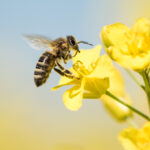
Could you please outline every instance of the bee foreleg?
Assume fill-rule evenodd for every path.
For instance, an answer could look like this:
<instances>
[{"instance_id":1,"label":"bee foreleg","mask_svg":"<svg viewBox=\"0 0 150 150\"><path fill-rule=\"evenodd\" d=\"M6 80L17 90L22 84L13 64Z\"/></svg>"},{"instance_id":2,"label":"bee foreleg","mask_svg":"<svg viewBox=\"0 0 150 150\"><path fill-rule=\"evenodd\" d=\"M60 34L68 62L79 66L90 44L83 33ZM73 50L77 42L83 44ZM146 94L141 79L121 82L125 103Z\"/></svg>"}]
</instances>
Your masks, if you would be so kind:
<instances>
[{"instance_id":1,"label":"bee foreleg","mask_svg":"<svg viewBox=\"0 0 150 150\"><path fill-rule=\"evenodd\" d=\"M71 58L72 60L72 56L69 52L69 55L68 53L64 59L64 63L66 64Z\"/></svg>"}]
</instances>

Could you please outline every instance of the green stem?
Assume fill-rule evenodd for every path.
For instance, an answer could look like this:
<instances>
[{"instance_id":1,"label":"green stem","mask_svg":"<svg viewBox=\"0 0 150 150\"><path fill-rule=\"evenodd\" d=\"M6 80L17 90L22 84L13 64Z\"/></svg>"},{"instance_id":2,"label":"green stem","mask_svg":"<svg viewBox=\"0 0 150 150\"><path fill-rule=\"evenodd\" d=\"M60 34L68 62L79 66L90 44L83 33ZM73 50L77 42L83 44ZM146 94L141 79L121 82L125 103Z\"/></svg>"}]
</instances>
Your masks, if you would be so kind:
<instances>
[{"instance_id":1,"label":"green stem","mask_svg":"<svg viewBox=\"0 0 150 150\"><path fill-rule=\"evenodd\" d=\"M150 86L148 76L144 70L143 72L139 73L142 75L145 85L145 91L146 93L149 106L149 110L150 108Z\"/></svg>"},{"instance_id":2,"label":"green stem","mask_svg":"<svg viewBox=\"0 0 150 150\"><path fill-rule=\"evenodd\" d=\"M118 98L108 91L107 90L105 94L109 96L121 104L125 106L131 110L139 115L149 121L150 121L150 118L149 117L138 110L130 105L124 102Z\"/></svg>"},{"instance_id":3,"label":"green stem","mask_svg":"<svg viewBox=\"0 0 150 150\"><path fill-rule=\"evenodd\" d=\"M143 86L138 80L132 73L129 69L125 69L126 71L130 76L137 84L138 85L144 90L145 90L144 84Z\"/></svg>"}]
</instances>

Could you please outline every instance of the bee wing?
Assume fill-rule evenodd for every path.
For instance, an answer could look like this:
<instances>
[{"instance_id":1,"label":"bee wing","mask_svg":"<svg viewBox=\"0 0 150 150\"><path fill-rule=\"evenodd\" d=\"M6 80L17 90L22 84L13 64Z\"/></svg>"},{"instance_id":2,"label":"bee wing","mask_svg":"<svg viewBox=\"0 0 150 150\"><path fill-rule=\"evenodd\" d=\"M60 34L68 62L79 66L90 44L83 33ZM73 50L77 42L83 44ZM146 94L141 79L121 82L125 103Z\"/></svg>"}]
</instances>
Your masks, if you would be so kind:
<instances>
[{"instance_id":1,"label":"bee wing","mask_svg":"<svg viewBox=\"0 0 150 150\"><path fill-rule=\"evenodd\" d=\"M30 46L34 49L39 50L43 49L44 50L50 50L51 48L51 44L52 40L47 37L39 35L25 35L23 36L24 38Z\"/></svg>"}]
</instances>

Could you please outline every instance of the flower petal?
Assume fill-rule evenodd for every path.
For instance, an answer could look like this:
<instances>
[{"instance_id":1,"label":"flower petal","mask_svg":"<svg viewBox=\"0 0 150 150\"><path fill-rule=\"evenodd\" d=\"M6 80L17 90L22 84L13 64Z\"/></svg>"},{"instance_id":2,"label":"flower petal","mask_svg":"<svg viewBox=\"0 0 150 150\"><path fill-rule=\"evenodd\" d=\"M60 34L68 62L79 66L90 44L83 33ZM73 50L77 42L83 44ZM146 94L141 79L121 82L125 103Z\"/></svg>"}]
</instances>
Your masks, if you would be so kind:
<instances>
[{"instance_id":1,"label":"flower petal","mask_svg":"<svg viewBox=\"0 0 150 150\"><path fill-rule=\"evenodd\" d=\"M98 93L86 92L83 93L83 98L86 99L98 99L100 96Z\"/></svg>"},{"instance_id":2,"label":"flower petal","mask_svg":"<svg viewBox=\"0 0 150 150\"><path fill-rule=\"evenodd\" d=\"M111 76L113 71L114 71L114 67L113 67L111 59L106 55L102 55L97 61L95 65L96 66L92 73L89 75L87 76L92 78L93 77L97 77L102 78Z\"/></svg>"},{"instance_id":3,"label":"flower petal","mask_svg":"<svg viewBox=\"0 0 150 150\"><path fill-rule=\"evenodd\" d=\"M61 83L58 85L52 88L51 91L59 90L58 89L63 86L66 86L66 85L77 85L77 84L80 84L80 80L75 79L67 82L67 81L66 82L64 81L65 80L65 78L62 79L60 79L63 80L64 83L62 84ZM64 80L63 80L64 79Z\"/></svg>"},{"instance_id":4,"label":"flower petal","mask_svg":"<svg viewBox=\"0 0 150 150\"><path fill-rule=\"evenodd\" d=\"M150 21L146 18L139 18L139 20L138 18L133 26L132 31L138 33L144 34L148 36L150 36Z\"/></svg>"},{"instance_id":5,"label":"flower petal","mask_svg":"<svg viewBox=\"0 0 150 150\"><path fill-rule=\"evenodd\" d=\"M106 48L110 48L108 47L113 46L115 45L116 47L121 48L125 50L129 49L128 48L128 47L126 43L127 39L127 35L130 33L130 29L126 26L123 24L120 23L117 23L103 27L102 31L101 32L101 38L103 43Z\"/></svg>"},{"instance_id":6,"label":"flower petal","mask_svg":"<svg viewBox=\"0 0 150 150\"><path fill-rule=\"evenodd\" d=\"M136 71L139 71L144 69L148 67L150 63L150 50L148 51L146 51L148 52L144 54L144 53L141 55L137 55L133 57L132 55L123 55L119 49L115 47L110 47L108 51L109 51L109 54L111 54L111 58L117 62L119 64L126 68L131 68Z\"/></svg>"},{"instance_id":7,"label":"flower petal","mask_svg":"<svg viewBox=\"0 0 150 150\"><path fill-rule=\"evenodd\" d=\"M79 53L74 57L73 58L73 64L75 64L75 62L80 61L84 64L84 66L88 69L91 64L94 63L95 63L95 61L99 58L100 54L101 46L99 45L95 46L94 48L86 50L81 49L80 52L81 53Z\"/></svg>"},{"instance_id":8,"label":"flower petal","mask_svg":"<svg viewBox=\"0 0 150 150\"><path fill-rule=\"evenodd\" d=\"M102 55L98 60L96 66L94 70L88 77L96 77L103 78L107 77L110 78L110 87L109 89L112 93L112 88L113 90L113 91L117 91L118 93L122 93L122 90L124 93L124 84L123 79L119 71L114 67L110 58L106 55Z\"/></svg>"},{"instance_id":9,"label":"flower petal","mask_svg":"<svg viewBox=\"0 0 150 150\"><path fill-rule=\"evenodd\" d=\"M65 92L64 91L63 97L64 105L69 109L73 111L77 110L81 107L82 103L82 99L83 95L82 97L83 93L82 95L83 90L82 87L78 86L75 86L73 87Z\"/></svg>"},{"instance_id":10,"label":"flower petal","mask_svg":"<svg viewBox=\"0 0 150 150\"><path fill-rule=\"evenodd\" d=\"M109 78L91 78L85 77L82 81L82 85L84 89L84 93L86 93L82 96L86 96L83 98L91 98L93 94L93 98L95 97L99 97L104 94L109 87ZM90 97L87 96L89 95Z\"/></svg>"}]
</instances>

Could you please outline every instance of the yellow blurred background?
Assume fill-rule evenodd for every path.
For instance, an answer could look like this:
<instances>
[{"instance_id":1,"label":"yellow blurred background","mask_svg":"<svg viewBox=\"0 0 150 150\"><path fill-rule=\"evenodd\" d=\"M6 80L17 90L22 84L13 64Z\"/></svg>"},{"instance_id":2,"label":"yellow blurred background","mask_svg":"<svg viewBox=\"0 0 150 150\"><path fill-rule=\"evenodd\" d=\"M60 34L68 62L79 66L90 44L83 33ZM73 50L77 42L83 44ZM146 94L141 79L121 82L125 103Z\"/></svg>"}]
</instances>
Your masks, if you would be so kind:
<instances>
[{"instance_id":1,"label":"yellow blurred background","mask_svg":"<svg viewBox=\"0 0 150 150\"><path fill-rule=\"evenodd\" d=\"M150 1L148 0L97 0L90 1L92 0L75 1L71 0L57 1L49 0L37 1L33 0L29 1L16 0L12 1L6 0L6 1L0 0L0 16L1 20L0 27L0 43L0 66L1 70L0 77L0 150L101 150L108 150L112 149L117 150L123 150L117 138L118 132L129 125L125 123L121 124L116 122L108 115L99 100L84 100L82 108L79 111L73 112L66 109L62 101L62 95L66 88L63 88L55 92L49 90L58 83L60 77L53 72L52 73L47 83L40 88L36 88L33 81L33 72L37 61L42 52L43 51L34 51L24 42L21 36L23 34L40 34L49 36L53 39L61 36L64 37L69 34L74 35L79 40L83 40L88 41L96 45L100 43L99 34L103 26L117 22L123 22L131 27L137 17L146 17L150 19ZM116 65L123 75L125 79L127 90L131 97L133 105L145 113L148 113L146 98L143 92L130 78L123 69ZM146 121L135 115L135 121L140 126Z\"/></svg>"}]
</instances>

